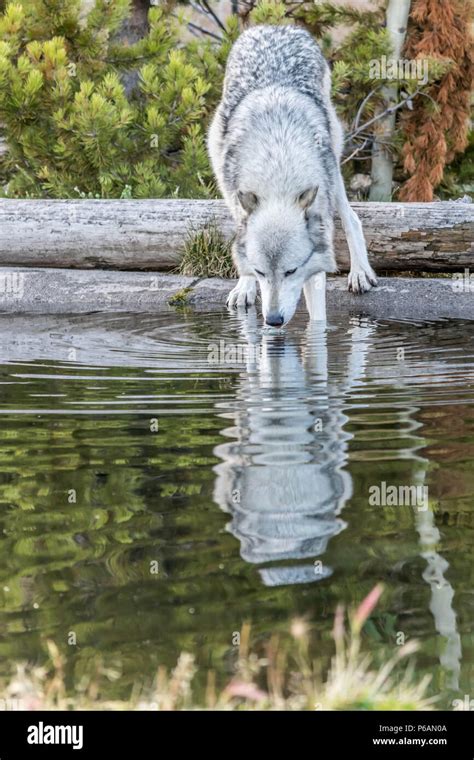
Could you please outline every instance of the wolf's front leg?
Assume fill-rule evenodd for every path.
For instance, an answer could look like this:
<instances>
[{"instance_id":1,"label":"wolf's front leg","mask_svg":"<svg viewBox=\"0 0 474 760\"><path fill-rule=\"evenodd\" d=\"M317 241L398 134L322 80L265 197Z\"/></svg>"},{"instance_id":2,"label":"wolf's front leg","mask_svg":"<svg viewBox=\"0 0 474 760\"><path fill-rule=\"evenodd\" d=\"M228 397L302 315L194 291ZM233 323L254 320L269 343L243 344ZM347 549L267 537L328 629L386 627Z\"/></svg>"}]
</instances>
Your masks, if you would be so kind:
<instances>
[{"instance_id":1,"label":"wolf's front leg","mask_svg":"<svg viewBox=\"0 0 474 760\"><path fill-rule=\"evenodd\" d=\"M239 278L238 284L230 291L227 301L228 308L247 308L255 304L257 292L256 280L254 276L244 275Z\"/></svg>"},{"instance_id":2,"label":"wolf's front leg","mask_svg":"<svg viewBox=\"0 0 474 760\"><path fill-rule=\"evenodd\" d=\"M360 219L350 205L345 188L342 176L340 172L337 181L336 198L337 208L347 240L350 252L350 272L348 278L348 289L356 293L361 293L370 290L371 286L377 285L377 279L368 259L367 250Z\"/></svg>"},{"instance_id":3,"label":"wolf's front leg","mask_svg":"<svg viewBox=\"0 0 474 760\"><path fill-rule=\"evenodd\" d=\"M326 321L326 272L321 272L308 279L304 286L304 294L307 307L311 321Z\"/></svg>"},{"instance_id":4,"label":"wolf's front leg","mask_svg":"<svg viewBox=\"0 0 474 760\"><path fill-rule=\"evenodd\" d=\"M255 276L248 264L245 249L245 234L243 221L237 207L239 205L237 199L232 199L234 203L234 215L237 220L237 232L232 249L232 257L236 268L239 274L239 281L229 294L227 301L228 308L243 308L247 309L255 304L257 293L257 284Z\"/></svg>"}]
</instances>

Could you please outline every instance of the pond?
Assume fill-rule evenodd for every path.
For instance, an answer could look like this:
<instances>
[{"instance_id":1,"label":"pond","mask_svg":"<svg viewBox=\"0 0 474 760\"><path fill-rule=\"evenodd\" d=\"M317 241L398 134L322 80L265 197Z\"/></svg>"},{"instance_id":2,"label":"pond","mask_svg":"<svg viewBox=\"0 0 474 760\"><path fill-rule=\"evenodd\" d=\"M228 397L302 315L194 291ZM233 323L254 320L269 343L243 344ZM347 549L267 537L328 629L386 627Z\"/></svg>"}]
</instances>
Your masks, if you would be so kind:
<instances>
[{"instance_id":1,"label":"pond","mask_svg":"<svg viewBox=\"0 0 474 760\"><path fill-rule=\"evenodd\" d=\"M331 632L336 604L356 605L380 581L386 590L363 633L364 645L379 660L391 654L401 640L419 640L416 674L431 673L430 693L441 695L440 706L450 706L453 698L474 693L473 583L474 513L474 333L471 322L442 320L424 323L339 317L324 330L298 315L283 334L263 333L254 315L171 312L151 315L91 315L79 317L0 317L0 497L1 509L0 578L1 674L18 661L42 662L45 639L53 639L67 656L70 677L78 678L99 654L107 666L120 665L123 677L106 685L103 697L128 698L132 684L152 678L159 663L172 667L181 651L194 652L203 675L212 668L221 684L230 678L234 657L233 637L248 620L255 642L287 630L292 619L304 617L312 624L314 653L326 668L333 652Z\"/></svg>"}]
</instances>

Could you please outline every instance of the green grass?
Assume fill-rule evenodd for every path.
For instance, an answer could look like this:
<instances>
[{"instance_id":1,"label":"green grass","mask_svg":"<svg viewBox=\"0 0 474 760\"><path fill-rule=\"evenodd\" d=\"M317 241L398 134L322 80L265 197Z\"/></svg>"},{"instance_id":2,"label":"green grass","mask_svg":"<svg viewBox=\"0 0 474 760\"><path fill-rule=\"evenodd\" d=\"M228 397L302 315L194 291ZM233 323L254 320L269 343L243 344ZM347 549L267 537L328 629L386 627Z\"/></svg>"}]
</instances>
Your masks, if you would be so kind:
<instances>
[{"instance_id":1,"label":"green grass","mask_svg":"<svg viewBox=\"0 0 474 760\"><path fill-rule=\"evenodd\" d=\"M232 278L237 276L231 254L232 241L227 240L220 231L216 222L211 222L197 231L190 232L185 242L183 257L178 269L179 273L183 275L207 278L211 277Z\"/></svg>"}]
</instances>

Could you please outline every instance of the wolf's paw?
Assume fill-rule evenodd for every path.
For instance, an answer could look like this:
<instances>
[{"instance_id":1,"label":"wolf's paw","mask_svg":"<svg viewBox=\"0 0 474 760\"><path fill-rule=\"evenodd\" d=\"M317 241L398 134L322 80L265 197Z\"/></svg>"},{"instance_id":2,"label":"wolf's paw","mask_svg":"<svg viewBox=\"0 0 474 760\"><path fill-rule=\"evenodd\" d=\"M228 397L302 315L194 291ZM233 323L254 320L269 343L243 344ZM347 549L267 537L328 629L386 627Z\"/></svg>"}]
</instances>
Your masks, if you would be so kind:
<instances>
[{"instance_id":1,"label":"wolf's paw","mask_svg":"<svg viewBox=\"0 0 474 760\"><path fill-rule=\"evenodd\" d=\"M351 270L348 276L348 290L354 293L361 294L371 289L371 287L377 285L377 277L368 263L364 268Z\"/></svg>"},{"instance_id":2,"label":"wolf's paw","mask_svg":"<svg viewBox=\"0 0 474 760\"><path fill-rule=\"evenodd\" d=\"M256 281L254 277L248 276L241 276L237 285L229 294L227 301L227 306L229 309L240 308L247 308L255 304L257 293Z\"/></svg>"}]
</instances>

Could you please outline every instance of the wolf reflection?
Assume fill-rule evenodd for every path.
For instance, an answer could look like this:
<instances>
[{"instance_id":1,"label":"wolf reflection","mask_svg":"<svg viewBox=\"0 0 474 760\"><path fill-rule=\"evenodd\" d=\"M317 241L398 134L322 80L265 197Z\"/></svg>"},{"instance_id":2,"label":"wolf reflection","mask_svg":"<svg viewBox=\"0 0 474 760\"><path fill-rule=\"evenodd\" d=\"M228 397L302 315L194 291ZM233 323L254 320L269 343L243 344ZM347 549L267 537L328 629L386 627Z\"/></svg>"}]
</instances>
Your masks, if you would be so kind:
<instances>
[{"instance_id":1,"label":"wolf reflection","mask_svg":"<svg viewBox=\"0 0 474 760\"><path fill-rule=\"evenodd\" d=\"M342 349L340 360L345 364L344 371L328 375L326 329L316 323L310 323L302 346L295 345L289 338L267 335L262 337L259 361L252 350L246 373L241 375L235 401L230 405L219 404L224 416L234 419L235 425L223 431L232 441L216 447L215 452L223 461L216 468L214 499L232 517L227 529L239 540L241 557L249 563L270 565L259 570L263 583L268 586L315 582L329 576L333 571L322 560L331 538L347 527L340 515L352 492L352 477L346 470L348 440L353 437L344 430L347 418L343 411L345 397L364 371L367 343L363 338L364 329L370 332L371 327L352 326L358 335L346 352ZM245 339L256 342L257 334L250 322L243 323Z\"/></svg>"},{"instance_id":2,"label":"wolf reflection","mask_svg":"<svg viewBox=\"0 0 474 760\"><path fill-rule=\"evenodd\" d=\"M412 462L411 480L418 485L427 483L430 462L419 453L427 441L419 434L422 423L414 419L422 394L417 383L420 373L419 363L399 365L395 374L391 365L370 366L369 355L375 342L377 326L373 323L354 320L332 355L328 373L327 330L313 321L299 346L287 338L264 336L261 340L260 361L248 361L246 372L241 374L234 402L217 404L223 418L233 420L234 425L222 431L232 441L216 447L215 452L222 461L216 468L214 499L220 507L232 516L227 528L239 540L241 557L248 562L265 565L258 570L266 586L314 582L331 575L332 569L324 564L324 555L331 538L347 527L340 515L352 492L352 479L346 468L349 442L353 436L346 431L347 417L343 409L366 380L404 392L407 400L396 413L408 444L398 452ZM440 664L452 689L458 689L462 650L453 601L455 592L445 574L449 567L441 552L441 537L432 509L414 513L413 527L425 565L421 577L430 589L429 609L437 632L442 638L439 653ZM434 358L423 374L425 385L450 371L450 363ZM252 319L242 320L243 341L256 343L260 340Z\"/></svg>"}]
</instances>

